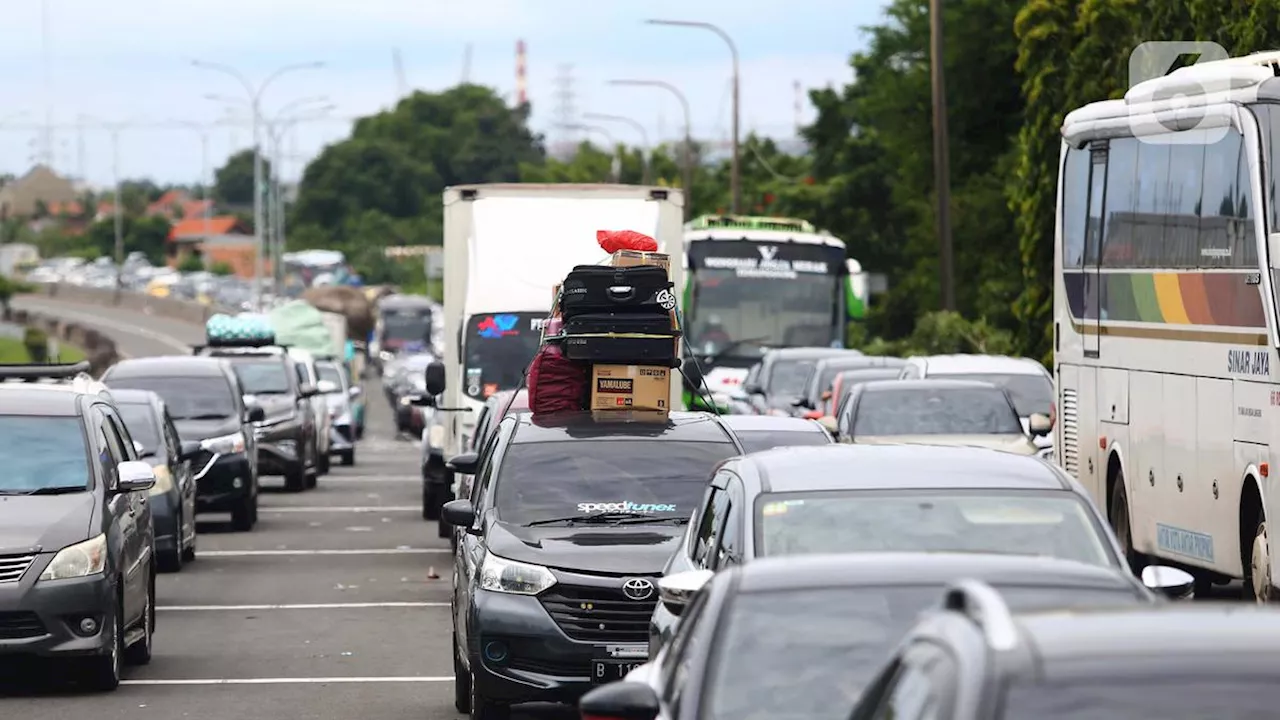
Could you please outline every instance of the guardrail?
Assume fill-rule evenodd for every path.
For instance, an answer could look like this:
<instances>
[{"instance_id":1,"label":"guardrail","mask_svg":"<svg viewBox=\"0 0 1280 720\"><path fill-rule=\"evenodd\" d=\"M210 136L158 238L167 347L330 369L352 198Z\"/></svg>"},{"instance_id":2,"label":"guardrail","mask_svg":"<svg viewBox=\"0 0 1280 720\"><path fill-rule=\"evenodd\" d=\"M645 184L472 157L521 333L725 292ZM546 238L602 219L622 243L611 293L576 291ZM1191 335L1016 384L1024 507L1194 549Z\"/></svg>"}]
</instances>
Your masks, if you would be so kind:
<instances>
[{"instance_id":1,"label":"guardrail","mask_svg":"<svg viewBox=\"0 0 1280 720\"><path fill-rule=\"evenodd\" d=\"M14 308L6 319L16 325L39 328L47 334L82 350L90 364L90 371L96 378L120 359L115 342L110 338L94 328L37 312Z\"/></svg>"},{"instance_id":2,"label":"guardrail","mask_svg":"<svg viewBox=\"0 0 1280 720\"><path fill-rule=\"evenodd\" d=\"M148 314L202 325L212 315L220 313L234 313L234 311L215 305L206 305L198 302L180 299L155 297L147 294L123 290L91 288L61 283L37 284L32 294L87 305L116 307Z\"/></svg>"}]
</instances>

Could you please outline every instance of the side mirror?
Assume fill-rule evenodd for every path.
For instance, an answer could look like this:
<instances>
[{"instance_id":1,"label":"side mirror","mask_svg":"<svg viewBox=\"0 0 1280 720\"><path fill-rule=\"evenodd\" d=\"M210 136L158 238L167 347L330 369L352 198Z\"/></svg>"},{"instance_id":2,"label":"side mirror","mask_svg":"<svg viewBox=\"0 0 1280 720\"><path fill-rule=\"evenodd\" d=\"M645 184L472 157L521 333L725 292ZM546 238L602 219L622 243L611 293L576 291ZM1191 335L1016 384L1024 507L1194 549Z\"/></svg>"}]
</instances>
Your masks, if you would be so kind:
<instances>
[{"instance_id":1,"label":"side mirror","mask_svg":"<svg viewBox=\"0 0 1280 720\"><path fill-rule=\"evenodd\" d=\"M1032 436L1039 437L1047 435L1052 430L1052 423L1049 417L1042 414L1037 413L1031 415L1029 419L1029 431Z\"/></svg>"},{"instance_id":2,"label":"side mirror","mask_svg":"<svg viewBox=\"0 0 1280 720\"><path fill-rule=\"evenodd\" d=\"M190 460L202 451L201 443L197 441L182 441L180 448L180 460Z\"/></svg>"},{"instance_id":3,"label":"side mirror","mask_svg":"<svg viewBox=\"0 0 1280 720\"><path fill-rule=\"evenodd\" d=\"M311 398L318 394L318 390L315 385L307 384L302 384L299 388L299 396L303 398Z\"/></svg>"},{"instance_id":4,"label":"side mirror","mask_svg":"<svg viewBox=\"0 0 1280 720\"><path fill-rule=\"evenodd\" d=\"M806 397L801 396L796 398L791 402L791 406L797 408L811 408L811 405Z\"/></svg>"},{"instance_id":5,"label":"side mirror","mask_svg":"<svg viewBox=\"0 0 1280 720\"><path fill-rule=\"evenodd\" d=\"M420 394L418 395L414 395L406 396L410 405L421 407L436 407L435 397L428 394Z\"/></svg>"},{"instance_id":6,"label":"side mirror","mask_svg":"<svg viewBox=\"0 0 1280 720\"><path fill-rule=\"evenodd\" d=\"M446 463L446 467L456 473L468 475L474 475L478 466L479 456L475 453L463 453L449 459Z\"/></svg>"},{"instance_id":7,"label":"side mirror","mask_svg":"<svg viewBox=\"0 0 1280 720\"><path fill-rule=\"evenodd\" d=\"M322 394L330 394L340 391L340 387L331 381L327 380L320 380L316 386L317 391Z\"/></svg>"},{"instance_id":8,"label":"side mirror","mask_svg":"<svg viewBox=\"0 0 1280 720\"><path fill-rule=\"evenodd\" d=\"M362 393L362 388L359 386L352 386L349 390L349 397L353 399L361 397Z\"/></svg>"},{"instance_id":9,"label":"side mirror","mask_svg":"<svg viewBox=\"0 0 1280 720\"><path fill-rule=\"evenodd\" d=\"M124 461L117 466L118 480L116 488L117 492L124 493L149 490L156 484L156 478L154 470L150 464L142 461Z\"/></svg>"},{"instance_id":10,"label":"side mirror","mask_svg":"<svg viewBox=\"0 0 1280 720\"><path fill-rule=\"evenodd\" d=\"M674 574L663 578L658 581L659 596L665 608L674 615L679 616L695 594L713 577L714 573L709 570L702 569Z\"/></svg>"},{"instance_id":11,"label":"side mirror","mask_svg":"<svg viewBox=\"0 0 1280 720\"><path fill-rule=\"evenodd\" d=\"M1193 594L1195 581L1191 574L1182 570L1168 566L1152 565L1143 569L1141 578L1143 585L1152 590L1160 593L1170 599L1187 599Z\"/></svg>"},{"instance_id":12,"label":"side mirror","mask_svg":"<svg viewBox=\"0 0 1280 720\"><path fill-rule=\"evenodd\" d=\"M695 392L702 390L704 378L700 365L697 363L682 363L679 369L683 379L685 389Z\"/></svg>"},{"instance_id":13,"label":"side mirror","mask_svg":"<svg viewBox=\"0 0 1280 720\"><path fill-rule=\"evenodd\" d=\"M447 502L441 507L441 520L453 526L468 529L474 525L476 517L475 510L470 501L466 499L460 499Z\"/></svg>"},{"instance_id":14,"label":"side mirror","mask_svg":"<svg viewBox=\"0 0 1280 720\"><path fill-rule=\"evenodd\" d=\"M578 705L583 720L653 720L658 717L660 710L659 698L651 687L644 683L623 681L608 684L594 689L582 696Z\"/></svg>"},{"instance_id":15,"label":"side mirror","mask_svg":"<svg viewBox=\"0 0 1280 720\"><path fill-rule=\"evenodd\" d=\"M433 396L441 394L446 390L446 376L445 367L443 363L436 361L429 364L425 370L425 388L428 394Z\"/></svg>"},{"instance_id":16,"label":"side mirror","mask_svg":"<svg viewBox=\"0 0 1280 720\"><path fill-rule=\"evenodd\" d=\"M265 411L262 407L254 405L248 408L247 415L247 420L252 423L256 423L265 421L266 417Z\"/></svg>"}]
</instances>

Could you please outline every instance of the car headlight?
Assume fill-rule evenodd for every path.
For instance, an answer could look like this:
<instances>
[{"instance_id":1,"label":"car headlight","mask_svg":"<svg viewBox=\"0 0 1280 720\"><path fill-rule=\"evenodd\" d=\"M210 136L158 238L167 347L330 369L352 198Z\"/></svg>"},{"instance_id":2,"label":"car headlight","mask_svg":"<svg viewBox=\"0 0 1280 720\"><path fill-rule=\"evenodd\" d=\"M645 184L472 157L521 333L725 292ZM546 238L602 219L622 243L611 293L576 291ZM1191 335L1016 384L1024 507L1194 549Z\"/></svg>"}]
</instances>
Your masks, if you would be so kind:
<instances>
[{"instance_id":1,"label":"car headlight","mask_svg":"<svg viewBox=\"0 0 1280 720\"><path fill-rule=\"evenodd\" d=\"M511 594L536 595L556 585L556 579L547 567L503 559L488 553L482 563L480 589Z\"/></svg>"},{"instance_id":2,"label":"car headlight","mask_svg":"<svg viewBox=\"0 0 1280 720\"><path fill-rule=\"evenodd\" d=\"M77 578L100 574L104 571L107 554L107 541L105 533L93 538L64 548L58 552L39 577L40 581Z\"/></svg>"},{"instance_id":3,"label":"car headlight","mask_svg":"<svg viewBox=\"0 0 1280 720\"><path fill-rule=\"evenodd\" d=\"M156 465L153 469L156 481L149 491L150 496L162 495L170 492L173 488L173 478L167 465Z\"/></svg>"},{"instance_id":4,"label":"car headlight","mask_svg":"<svg viewBox=\"0 0 1280 720\"><path fill-rule=\"evenodd\" d=\"M246 442L243 433L238 432L229 435L213 438L206 439L201 442L202 449L212 453L221 455L245 452Z\"/></svg>"}]
</instances>

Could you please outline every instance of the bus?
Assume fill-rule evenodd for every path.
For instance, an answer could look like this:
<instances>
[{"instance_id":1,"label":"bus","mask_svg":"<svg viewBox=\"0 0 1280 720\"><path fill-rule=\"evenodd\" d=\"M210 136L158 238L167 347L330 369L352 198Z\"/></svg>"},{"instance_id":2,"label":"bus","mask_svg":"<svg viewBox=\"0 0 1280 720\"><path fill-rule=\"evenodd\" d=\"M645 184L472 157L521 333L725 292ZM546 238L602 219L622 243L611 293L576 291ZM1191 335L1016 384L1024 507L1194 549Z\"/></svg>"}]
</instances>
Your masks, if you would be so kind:
<instances>
[{"instance_id":1,"label":"bus","mask_svg":"<svg viewBox=\"0 0 1280 720\"><path fill-rule=\"evenodd\" d=\"M844 347L848 322L865 318L868 296L867 278L857 260L848 259L845 242L803 220L776 217L708 216L696 218L685 225L685 267L687 274L683 307L686 344L702 371L705 391L723 407L767 349L790 347ZM696 405L691 393L686 393L686 407Z\"/></svg>"},{"instance_id":2,"label":"bus","mask_svg":"<svg viewBox=\"0 0 1280 720\"><path fill-rule=\"evenodd\" d=\"M1090 492L1113 526L1135 571L1152 562L1183 567L1196 577L1198 594L1235 579L1243 581L1245 599L1273 602L1277 565L1269 547L1268 519L1280 513L1280 495L1269 492L1270 444L1280 430L1280 395L1276 293L1280 286L1280 201L1276 187L1280 165L1280 51L1195 65L1134 86L1124 98L1094 103L1067 114L1062 129L1054 255L1053 345L1057 420L1054 431L1059 463Z\"/></svg>"}]
</instances>

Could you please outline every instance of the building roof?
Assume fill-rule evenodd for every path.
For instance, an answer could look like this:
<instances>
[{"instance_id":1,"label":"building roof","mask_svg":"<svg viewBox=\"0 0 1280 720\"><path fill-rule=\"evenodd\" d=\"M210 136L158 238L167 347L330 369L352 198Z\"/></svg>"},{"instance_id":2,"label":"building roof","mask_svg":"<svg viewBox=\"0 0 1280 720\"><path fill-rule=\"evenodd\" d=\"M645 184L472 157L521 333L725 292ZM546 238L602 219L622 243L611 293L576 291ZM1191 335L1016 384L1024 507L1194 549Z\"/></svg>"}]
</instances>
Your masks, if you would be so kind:
<instances>
[{"instance_id":1,"label":"building roof","mask_svg":"<svg viewBox=\"0 0 1280 720\"><path fill-rule=\"evenodd\" d=\"M185 218L174 224L170 231L169 241L200 238L212 235L226 235L241 227L239 219L234 216L217 216L206 219L202 217Z\"/></svg>"}]
</instances>

